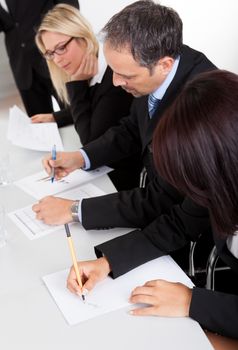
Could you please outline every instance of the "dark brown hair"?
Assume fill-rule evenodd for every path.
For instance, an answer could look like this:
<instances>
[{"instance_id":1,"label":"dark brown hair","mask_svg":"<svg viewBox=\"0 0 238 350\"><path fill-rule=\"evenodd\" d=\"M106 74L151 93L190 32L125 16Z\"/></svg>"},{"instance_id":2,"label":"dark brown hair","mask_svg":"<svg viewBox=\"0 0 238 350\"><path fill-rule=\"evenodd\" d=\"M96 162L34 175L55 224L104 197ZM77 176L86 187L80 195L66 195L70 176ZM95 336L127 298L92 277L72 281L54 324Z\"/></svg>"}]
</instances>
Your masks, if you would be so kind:
<instances>
[{"instance_id":1,"label":"dark brown hair","mask_svg":"<svg viewBox=\"0 0 238 350\"><path fill-rule=\"evenodd\" d=\"M181 192L209 210L212 224L217 233L232 234L237 230L238 218L238 76L232 72L217 70L209 72L202 73L186 85L171 107L166 112L159 123L154 133L153 146L155 165L161 176Z\"/></svg>"}]
</instances>

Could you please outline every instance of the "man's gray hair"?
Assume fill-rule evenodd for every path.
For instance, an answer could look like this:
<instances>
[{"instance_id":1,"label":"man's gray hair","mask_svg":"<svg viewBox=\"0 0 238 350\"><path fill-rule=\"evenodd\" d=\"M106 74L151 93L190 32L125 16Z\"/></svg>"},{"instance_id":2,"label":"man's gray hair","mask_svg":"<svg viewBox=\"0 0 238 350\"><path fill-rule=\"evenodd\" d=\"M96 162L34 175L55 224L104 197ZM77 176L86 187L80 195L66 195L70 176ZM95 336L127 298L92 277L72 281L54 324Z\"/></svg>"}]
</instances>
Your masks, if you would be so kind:
<instances>
[{"instance_id":1,"label":"man's gray hair","mask_svg":"<svg viewBox=\"0 0 238 350\"><path fill-rule=\"evenodd\" d=\"M104 41L108 43L114 49L119 51L123 49L129 49L134 59L142 66L152 69L159 59L167 56L175 58L180 54L182 46L182 21L177 13L173 9L155 3L151 0L143 0L130 4L118 13L113 16L101 31Z\"/></svg>"}]
</instances>

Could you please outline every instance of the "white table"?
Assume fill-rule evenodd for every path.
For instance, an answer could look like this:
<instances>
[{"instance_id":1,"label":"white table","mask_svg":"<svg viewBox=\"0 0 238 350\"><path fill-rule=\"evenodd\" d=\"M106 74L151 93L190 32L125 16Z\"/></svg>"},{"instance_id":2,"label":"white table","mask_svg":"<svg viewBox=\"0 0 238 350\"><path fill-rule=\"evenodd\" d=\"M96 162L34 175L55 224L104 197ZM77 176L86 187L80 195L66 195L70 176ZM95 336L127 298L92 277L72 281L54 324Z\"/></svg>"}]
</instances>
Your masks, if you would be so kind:
<instances>
[{"instance_id":1,"label":"white table","mask_svg":"<svg viewBox=\"0 0 238 350\"><path fill-rule=\"evenodd\" d=\"M69 252L65 237L56 233L31 241L9 220L7 221L8 239L6 247L0 249L0 348L6 350L39 350L58 350L75 349L92 350L96 349L111 350L134 349L139 350L152 349L201 350L212 349L206 337L198 324L190 319L176 319L153 317L135 317L128 315L126 308L107 314L72 327L68 326L41 279L42 276L68 267L71 263ZM25 150L8 144L5 138L7 115L0 118L0 153L9 152L15 179L21 178L41 170L40 158L44 155L40 152ZM95 258L93 249L94 245L107 240L125 232L123 229L95 231L88 231L78 237L76 224L72 229L75 246L79 247L78 258L83 259ZM0 187L0 202L4 204L7 212L29 205L32 201L31 197L14 186ZM72 127L67 127L60 130L66 150L78 149L79 141ZM107 176L98 179L93 183L107 192L113 192L114 188Z\"/></svg>"}]
</instances>

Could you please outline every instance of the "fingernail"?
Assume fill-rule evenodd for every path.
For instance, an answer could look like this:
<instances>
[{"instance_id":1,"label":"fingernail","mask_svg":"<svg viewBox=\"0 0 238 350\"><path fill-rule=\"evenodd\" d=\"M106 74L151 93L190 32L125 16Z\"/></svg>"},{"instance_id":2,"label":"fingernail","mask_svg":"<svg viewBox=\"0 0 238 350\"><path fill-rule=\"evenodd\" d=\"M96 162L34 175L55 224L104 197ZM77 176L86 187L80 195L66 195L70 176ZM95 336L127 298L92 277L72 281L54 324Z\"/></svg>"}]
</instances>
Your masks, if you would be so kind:
<instances>
[{"instance_id":1,"label":"fingernail","mask_svg":"<svg viewBox=\"0 0 238 350\"><path fill-rule=\"evenodd\" d=\"M82 295L85 296L90 292L86 289L83 289L82 291Z\"/></svg>"},{"instance_id":2,"label":"fingernail","mask_svg":"<svg viewBox=\"0 0 238 350\"><path fill-rule=\"evenodd\" d=\"M130 315L134 315L134 312L135 311L131 310L128 312Z\"/></svg>"}]
</instances>

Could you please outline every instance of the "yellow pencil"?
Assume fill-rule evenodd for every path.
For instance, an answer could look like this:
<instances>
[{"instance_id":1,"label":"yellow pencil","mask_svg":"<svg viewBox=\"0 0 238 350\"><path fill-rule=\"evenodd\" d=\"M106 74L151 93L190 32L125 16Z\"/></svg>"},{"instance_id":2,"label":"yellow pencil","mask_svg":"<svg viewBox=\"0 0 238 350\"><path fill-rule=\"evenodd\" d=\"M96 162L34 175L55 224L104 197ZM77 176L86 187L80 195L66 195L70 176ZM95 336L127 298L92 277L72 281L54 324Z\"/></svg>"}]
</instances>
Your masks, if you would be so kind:
<instances>
[{"instance_id":1,"label":"yellow pencil","mask_svg":"<svg viewBox=\"0 0 238 350\"><path fill-rule=\"evenodd\" d=\"M76 275L77 281L79 285L81 288L82 290L82 283L78 267L75 251L73 242L69 228L68 224L66 224L64 225L66 233L69 246L72 259L74 268ZM83 294L82 297L83 301L85 301L85 297Z\"/></svg>"}]
</instances>

